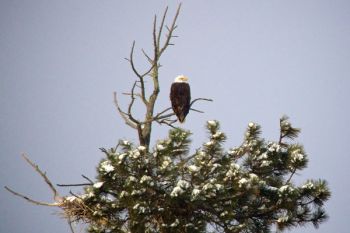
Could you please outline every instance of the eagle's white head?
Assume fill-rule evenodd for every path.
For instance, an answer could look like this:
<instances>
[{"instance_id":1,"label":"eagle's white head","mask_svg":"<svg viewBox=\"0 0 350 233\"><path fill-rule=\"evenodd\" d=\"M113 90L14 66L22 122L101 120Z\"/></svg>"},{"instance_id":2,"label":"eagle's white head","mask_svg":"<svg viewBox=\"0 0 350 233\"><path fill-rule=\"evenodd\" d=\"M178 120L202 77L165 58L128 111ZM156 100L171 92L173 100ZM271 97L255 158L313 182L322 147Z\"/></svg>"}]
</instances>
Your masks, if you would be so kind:
<instances>
[{"instance_id":1,"label":"eagle's white head","mask_svg":"<svg viewBox=\"0 0 350 233\"><path fill-rule=\"evenodd\" d=\"M176 77L174 81L176 83L187 83L188 82L188 78L187 77L183 75L180 75Z\"/></svg>"}]
</instances>

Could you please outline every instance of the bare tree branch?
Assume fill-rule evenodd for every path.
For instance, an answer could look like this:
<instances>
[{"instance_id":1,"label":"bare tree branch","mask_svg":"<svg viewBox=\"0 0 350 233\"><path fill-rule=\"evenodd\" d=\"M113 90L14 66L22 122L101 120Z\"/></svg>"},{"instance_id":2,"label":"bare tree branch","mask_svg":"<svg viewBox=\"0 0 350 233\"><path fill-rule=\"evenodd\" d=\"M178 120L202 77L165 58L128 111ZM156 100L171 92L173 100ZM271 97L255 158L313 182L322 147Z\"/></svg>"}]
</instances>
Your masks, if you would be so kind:
<instances>
[{"instance_id":1,"label":"bare tree branch","mask_svg":"<svg viewBox=\"0 0 350 233\"><path fill-rule=\"evenodd\" d=\"M160 45L160 41L162 32L163 29L166 16L167 15L168 7L166 7L166 8L163 15L160 27L159 28L158 36L157 41L158 46Z\"/></svg>"},{"instance_id":2,"label":"bare tree branch","mask_svg":"<svg viewBox=\"0 0 350 233\"><path fill-rule=\"evenodd\" d=\"M88 183L81 183L79 184L57 184L57 186L62 187L68 187L83 186L90 186L94 184Z\"/></svg>"},{"instance_id":3,"label":"bare tree branch","mask_svg":"<svg viewBox=\"0 0 350 233\"><path fill-rule=\"evenodd\" d=\"M35 171L39 173L45 181L50 188L53 193L54 197L54 200L57 201L57 200L59 197L59 196L57 191L51 182L46 175L46 173L42 172L38 166L39 165L34 164L25 154L22 154L22 156L28 164L29 163L35 170Z\"/></svg>"},{"instance_id":4,"label":"bare tree branch","mask_svg":"<svg viewBox=\"0 0 350 233\"><path fill-rule=\"evenodd\" d=\"M134 92L137 81L135 81L133 86L131 90L131 100L128 107L128 118L137 125L140 123L139 121L134 118L131 112L133 104L134 104L135 100Z\"/></svg>"},{"instance_id":5,"label":"bare tree branch","mask_svg":"<svg viewBox=\"0 0 350 233\"><path fill-rule=\"evenodd\" d=\"M291 172L290 177L286 180L285 184L288 184L291 180L295 173L297 169L295 167Z\"/></svg>"},{"instance_id":6,"label":"bare tree branch","mask_svg":"<svg viewBox=\"0 0 350 233\"><path fill-rule=\"evenodd\" d=\"M134 61L135 41L132 44L130 54L128 60L131 66L133 73L137 76L140 86L137 86L135 81L130 93L126 94L131 96L131 100L129 104L127 112L123 112L119 106L116 94L114 94L114 101L121 116L127 124L138 131L139 140L141 145L149 147L152 127L152 123L155 121L158 123L174 127L171 125L177 121L170 118L175 114L171 113L166 114L166 110L154 116L154 107L160 91L158 76L159 69L161 66L159 62L160 57L169 45L175 45L170 41L173 38L178 36L174 35L174 31L177 27L176 22L181 8L181 4L179 4L175 15L169 28L165 23L168 11L168 6L165 10L160 21L159 28L157 28L157 15L154 16L152 33L153 45L153 55L152 59L142 48L141 51L151 65L145 73L141 73L136 69ZM134 118L132 114L132 108L134 107L135 97L140 97L146 108L145 118L142 122ZM152 78L153 86L152 92L147 99L145 87L145 78L147 74ZM164 29L167 29L167 33L164 38L164 42L162 44L162 37ZM140 88L140 93L135 92L135 87ZM194 109L194 111L201 111Z\"/></svg>"},{"instance_id":7,"label":"bare tree branch","mask_svg":"<svg viewBox=\"0 0 350 233\"><path fill-rule=\"evenodd\" d=\"M161 112L157 114L156 115L155 117L159 116L168 111L172 109L172 107L169 107L167 108Z\"/></svg>"},{"instance_id":8,"label":"bare tree branch","mask_svg":"<svg viewBox=\"0 0 350 233\"><path fill-rule=\"evenodd\" d=\"M114 103L119 113L124 120L126 124L135 129L137 129L137 125L133 122L127 117L128 115L128 114L122 111L119 105L117 97L117 93L115 91L114 94Z\"/></svg>"},{"instance_id":9,"label":"bare tree branch","mask_svg":"<svg viewBox=\"0 0 350 233\"><path fill-rule=\"evenodd\" d=\"M163 46L160 50L159 53L159 58L168 46L170 41L171 40L173 31L177 28L176 23L178 16L180 12L181 7L181 3L180 3L177 9L177 11L173 20L172 24L170 28L166 27L168 28L168 34L165 42Z\"/></svg>"},{"instance_id":10,"label":"bare tree branch","mask_svg":"<svg viewBox=\"0 0 350 233\"><path fill-rule=\"evenodd\" d=\"M205 113L203 111L191 108L189 109L192 111L194 111L200 113Z\"/></svg>"},{"instance_id":11,"label":"bare tree branch","mask_svg":"<svg viewBox=\"0 0 350 233\"><path fill-rule=\"evenodd\" d=\"M154 120L157 121L163 119L169 118L176 115L174 114L176 113L168 113L170 114L162 115L161 115L154 117Z\"/></svg>"},{"instance_id":12,"label":"bare tree branch","mask_svg":"<svg viewBox=\"0 0 350 233\"><path fill-rule=\"evenodd\" d=\"M175 113L172 112L172 113L165 114L165 113L173 108L169 107L157 114L153 117L152 121L155 121L159 123L160 124L165 124L170 125L166 123L165 123L164 119L169 120L170 117L175 116ZM197 98L193 100L192 100L190 104L191 107L195 102L202 100L207 101L214 101L211 99L201 98ZM200 112L198 113L203 113L205 112L192 108L190 108L191 111ZM170 121L175 121L170 124L172 124L178 120L172 120ZM163 115L164 114L166 115Z\"/></svg>"},{"instance_id":13,"label":"bare tree branch","mask_svg":"<svg viewBox=\"0 0 350 233\"><path fill-rule=\"evenodd\" d=\"M208 101L212 102L213 100L212 99L202 98L197 98L193 100L192 100L190 104L190 107L192 107L192 105L196 102L200 100L207 101Z\"/></svg>"},{"instance_id":14,"label":"bare tree branch","mask_svg":"<svg viewBox=\"0 0 350 233\"><path fill-rule=\"evenodd\" d=\"M144 50L145 49L141 49L142 52L147 59L150 64L153 64L153 61L149 56Z\"/></svg>"},{"instance_id":15,"label":"bare tree branch","mask_svg":"<svg viewBox=\"0 0 350 233\"><path fill-rule=\"evenodd\" d=\"M70 227L71 233L75 233L72 223L74 222L72 221L70 216L68 216L68 221L67 219L68 223L69 227Z\"/></svg>"},{"instance_id":16,"label":"bare tree branch","mask_svg":"<svg viewBox=\"0 0 350 233\"><path fill-rule=\"evenodd\" d=\"M142 76L137 70L134 64L133 57L135 45L135 41L134 40L132 45L130 54L129 59L127 59L130 63L131 67L133 71L136 75L137 77L142 78Z\"/></svg>"},{"instance_id":17,"label":"bare tree branch","mask_svg":"<svg viewBox=\"0 0 350 233\"><path fill-rule=\"evenodd\" d=\"M55 206L59 207L60 205L60 203L49 203L37 201L30 198L22 194L18 193L6 186L4 188L8 191L14 195L22 198L26 200L31 203L38 205L44 206L57 207Z\"/></svg>"},{"instance_id":18,"label":"bare tree branch","mask_svg":"<svg viewBox=\"0 0 350 233\"><path fill-rule=\"evenodd\" d=\"M92 184L94 183L91 179L86 176L82 174L81 176ZM118 143L116 149L119 145L119 143Z\"/></svg>"},{"instance_id":19,"label":"bare tree branch","mask_svg":"<svg viewBox=\"0 0 350 233\"><path fill-rule=\"evenodd\" d=\"M157 17L155 14L153 24L153 30L152 34L153 38L154 56L153 63L156 64L158 63L158 48L159 48L157 43L156 26L157 21Z\"/></svg>"},{"instance_id":20,"label":"bare tree branch","mask_svg":"<svg viewBox=\"0 0 350 233\"><path fill-rule=\"evenodd\" d=\"M178 120L165 119L161 119L163 120L157 120L156 122L160 124L164 124L170 126L168 127L176 128L176 127L172 125Z\"/></svg>"},{"instance_id":21,"label":"bare tree branch","mask_svg":"<svg viewBox=\"0 0 350 233\"><path fill-rule=\"evenodd\" d=\"M48 178L46 175L46 173L40 170L39 166L34 163L24 154L22 154L22 156L28 164L29 164L34 168L36 172L40 174L40 175L44 180L51 190L53 194L53 198L55 202L56 203L49 203L37 201L30 198L13 190L6 186L5 185L5 189L14 195L22 198L32 203L37 205L50 206L60 206L60 202L62 201L62 197L60 197L57 191L50 180Z\"/></svg>"},{"instance_id":22,"label":"bare tree branch","mask_svg":"<svg viewBox=\"0 0 350 233\"><path fill-rule=\"evenodd\" d=\"M145 105L146 104L147 104L146 96L145 91L144 81L143 79L145 75L142 75L136 70L133 59L133 55L135 46L135 41L133 41L132 48L131 47L130 57L129 61L132 69L135 74L139 79L141 86L141 98ZM147 71L146 73L147 74L151 71Z\"/></svg>"}]
</instances>

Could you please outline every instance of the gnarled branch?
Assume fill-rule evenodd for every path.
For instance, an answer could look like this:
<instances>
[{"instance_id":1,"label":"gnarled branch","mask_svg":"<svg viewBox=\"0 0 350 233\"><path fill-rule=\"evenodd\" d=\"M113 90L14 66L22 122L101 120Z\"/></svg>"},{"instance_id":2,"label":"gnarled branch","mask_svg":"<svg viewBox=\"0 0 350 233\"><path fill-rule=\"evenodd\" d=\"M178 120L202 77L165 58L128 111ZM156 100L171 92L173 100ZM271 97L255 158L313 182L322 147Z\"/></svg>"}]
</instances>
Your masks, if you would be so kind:
<instances>
[{"instance_id":1,"label":"gnarled branch","mask_svg":"<svg viewBox=\"0 0 350 233\"><path fill-rule=\"evenodd\" d=\"M37 205L45 206L56 207L60 206L60 203L54 202L55 203L50 203L38 201L32 199L11 189L9 187L5 186L4 188L8 191L14 195L24 199L29 202Z\"/></svg>"},{"instance_id":2,"label":"gnarled branch","mask_svg":"<svg viewBox=\"0 0 350 233\"><path fill-rule=\"evenodd\" d=\"M171 117L175 115L175 113L167 113L169 111L173 109L170 107L169 107L155 115L152 120L160 124L165 124L169 126L174 128L172 124L173 124L178 120L176 119L174 120L170 119ZM199 101L213 101L212 99L202 98L196 98L190 102L190 107L196 102ZM190 108L190 112L191 111L200 112L198 113L203 113L205 112L192 108ZM165 114L166 112L167 114Z\"/></svg>"},{"instance_id":3,"label":"gnarled branch","mask_svg":"<svg viewBox=\"0 0 350 233\"><path fill-rule=\"evenodd\" d=\"M135 129L137 129L137 124L134 123L136 122L131 121L128 117L128 113L126 113L120 108L119 103L117 98L117 94L116 92L112 93L114 94L114 103L121 117L122 117L126 124Z\"/></svg>"},{"instance_id":4,"label":"gnarled branch","mask_svg":"<svg viewBox=\"0 0 350 233\"><path fill-rule=\"evenodd\" d=\"M5 185L5 189L14 195L22 198L32 203L37 205L52 206L59 206L59 202L62 201L62 197L60 197L57 191L50 180L48 178L46 175L46 173L40 170L39 166L34 163L24 154L22 154L22 158L43 178L45 182L49 187L53 194L54 203L48 203L44 202L36 201L28 197L13 190L6 186Z\"/></svg>"}]
</instances>

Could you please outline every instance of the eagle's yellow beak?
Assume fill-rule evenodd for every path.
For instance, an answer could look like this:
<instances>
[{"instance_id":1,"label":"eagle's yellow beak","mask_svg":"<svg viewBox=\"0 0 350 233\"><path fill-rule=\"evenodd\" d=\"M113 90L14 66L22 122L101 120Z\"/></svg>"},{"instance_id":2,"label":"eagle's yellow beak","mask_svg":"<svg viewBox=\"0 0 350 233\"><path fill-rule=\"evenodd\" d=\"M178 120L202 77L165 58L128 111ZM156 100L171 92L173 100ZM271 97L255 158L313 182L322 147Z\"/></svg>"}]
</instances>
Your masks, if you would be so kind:
<instances>
[{"instance_id":1,"label":"eagle's yellow beak","mask_svg":"<svg viewBox=\"0 0 350 233\"><path fill-rule=\"evenodd\" d=\"M188 81L188 77L184 76L180 76L182 77L180 78L182 81L186 81L187 82Z\"/></svg>"}]
</instances>

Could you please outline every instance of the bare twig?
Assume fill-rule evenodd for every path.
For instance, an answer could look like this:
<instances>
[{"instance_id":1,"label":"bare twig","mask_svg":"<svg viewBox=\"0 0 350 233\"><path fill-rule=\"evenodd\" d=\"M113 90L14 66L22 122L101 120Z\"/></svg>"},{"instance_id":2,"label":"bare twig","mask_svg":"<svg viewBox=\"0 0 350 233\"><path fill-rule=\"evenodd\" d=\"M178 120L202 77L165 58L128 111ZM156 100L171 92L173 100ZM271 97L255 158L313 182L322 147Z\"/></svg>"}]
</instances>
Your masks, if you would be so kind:
<instances>
[{"instance_id":1,"label":"bare twig","mask_svg":"<svg viewBox=\"0 0 350 233\"><path fill-rule=\"evenodd\" d=\"M129 61L129 62L133 71L138 78L141 85L140 90L141 88L141 98L145 105L148 103L146 97L144 81L144 77L149 74L153 69L155 65L152 59L142 50L144 54L148 60L152 65L151 67L142 74L139 73L136 68L134 62L133 57L135 45L135 41L133 41L130 54L129 59L125 59Z\"/></svg>"},{"instance_id":2,"label":"bare twig","mask_svg":"<svg viewBox=\"0 0 350 233\"><path fill-rule=\"evenodd\" d=\"M73 221L72 221L70 216L68 216L68 220L67 221L71 231L71 233L75 233L74 229L72 223L73 225Z\"/></svg>"},{"instance_id":3,"label":"bare twig","mask_svg":"<svg viewBox=\"0 0 350 233\"><path fill-rule=\"evenodd\" d=\"M160 45L160 41L162 32L163 29L166 16L167 15L168 7L166 7L166 8L163 15L160 27L159 28L158 36L157 40L157 44Z\"/></svg>"},{"instance_id":4,"label":"bare twig","mask_svg":"<svg viewBox=\"0 0 350 233\"><path fill-rule=\"evenodd\" d=\"M94 183L91 179L86 176L82 174L81 176L85 179L91 183L89 184L93 184ZM119 145L119 143L118 143L116 149Z\"/></svg>"},{"instance_id":5,"label":"bare twig","mask_svg":"<svg viewBox=\"0 0 350 233\"><path fill-rule=\"evenodd\" d=\"M155 115L151 120L151 121L155 121L160 124L165 124L172 127L174 126L172 124L176 122L178 120L172 120L169 118L175 115L175 113L171 112L173 113L164 114L173 108L171 107L169 107ZM197 98L193 100L192 100L190 104L191 107L195 102L202 100L205 101L212 101L212 99L202 98ZM190 108L191 111L200 112L198 113L203 113L205 112L192 108Z\"/></svg>"},{"instance_id":6,"label":"bare twig","mask_svg":"<svg viewBox=\"0 0 350 233\"><path fill-rule=\"evenodd\" d=\"M119 105L117 97L117 93L115 91L114 93L114 103L119 113L124 120L126 124L135 129L137 129L137 125L129 119L127 118L128 114L122 111Z\"/></svg>"},{"instance_id":7,"label":"bare twig","mask_svg":"<svg viewBox=\"0 0 350 233\"><path fill-rule=\"evenodd\" d=\"M4 188L8 191L14 195L22 198L26 200L31 203L38 205L45 206L55 207L56 206L60 206L60 203L54 202L56 203L49 203L37 201L30 198L13 190L6 186Z\"/></svg>"},{"instance_id":8,"label":"bare twig","mask_svg":"<svg viewBox=\"0 0 350 233\"><path fill-rule=\"evenodd\" d=\"M159 56L158 58L159 53L158 55L159 45L157 43L156 26L157 22L157 15L155 15L154 18L153 25L153 29L152 33L153 39L154 55L154 58L153 61L155 65L156 63L157 65L158 61Z\"/></svg>"},{"instance_id":9,"label":"bare twig","mask_svg":"<svg viewBox=\"0 0 350 233\"><path fill-rule=\"evenodd\" d=\"M204 98L197 98L193 100L192 100L190 104L190 107L192 107L192 105L196 102L200 100L207 101L208 101L212 102L213 100L212 99Z\"/></svg>"},{"instance_id":10,"label":"bare twig","mask_svg":"<svg viewBox=\"0 0 350 233\"><path fill-rule=\"evenodd\" d=\"M75 194L71 191L69 191L70 194L75 197L82 200L82 198L78 195Z\"/></svg>"},{"instance_id":11,"label":"bare twig","mask_svg":"<svg viewBox=\"0 0 350 233\"><path fill-rule=\"evenodd\" d=\"M35 171L39 173L45 181L50 188L53 193L54 197L54 200L57 201L57 199L59 196L57 191L51 182L46 175L46 173L42 172L38 166L39 165L34 164L25 154L22 154L22 156L28 164L29 163L35 170Z\"/></svg>"},{"instance_id":12,"label":"bare twig","mask_svg":"<svg viewBox=\"0 0 350 233\"><path fill-rule=\"evenodd\" d=\"M136 75L137 77L142 78L142 76L137 70L135 67L133 59L133 55L135 46L135 42L134 40L131 48L130 57L128 60L130 63L131 67L133 71Z\"/></svg>"},{"instance_id":13,"label":"bare twig","mask_svg":"<svg viewBox=\"0 0 350 233\"><path fill-rule=\"evenodd\" d=\"M157 117L168 111L172 109L172 107L169 107L167 108L161 112L155 115L157 116L154 117Z\"/></svg>"},{"instance_id":14,"label":"bare twig","mask_svg":"<svg viewBox=\"0 0 350 233\"><path fill-rule=\"evenodd\" d=\"M150 64L153 64L153 61L149 56L144 50L145 49L141 49L142 52L147 59Z\"/></svg>"},{"instance_id":15,"label":"bare twig","mask_svg":"<svg viewBox=\"0 0 350 233\"><path fill-rule=\"evenodd\" d=\"M167 118L169 118L175 115L175 113L168 113L170 114L156 116L154 119L156 121Z\"/></svg>"},{"instance_id":16,"label":"bare twig","mask_svg":"<svg viewBox=\"0 0 350 233\"><path fill-rule=\"evenodd\" d=\"M134 92L136 84L137 84L137 81L135 81L133 86L131 90L131 100L128 107L128 115L129 119L137 125L140 123L139 121L134 118L131 112L133 104L134 104L135 100Z\"/></svg>"},{"instance_id":17,"label":"bare twig","mask_svg":"<svg viewBox=\"0 0 350 233\"><path fill-rule=\"evenodd\" d=\"M165 119L163 120L157 120L156 122L160 124L164 124L170 126L168 127L176 128L176 127L172 125L178 120L169 120L171 119L167 120Z\"/></svg>"},{"instance_id":18,"label":"bare twig","mask_svg":"<svg viewBox=\"0 0 350 233\"><path fill-rule=\"evenodd\" d=\"M200 113L205 113L203 111L191 108L189 109L192 111L194 111Z\"/></svg>"},{"instance_id":19,"label":"bare twig","mask_svg":"<svg viewBox=\"0 0 350 233\"><path fill-rule=\"evenodd\" d=\"M68 187L83 186L90 186L94 184L88 183L81 183L79 184L57 184L57 186L62 187Z\"/></svg>"},{"instance_id":20,"label":"bare twig","mask_svg":"<svg viewBox=\"0 0 350 233\"><path fill-rule=\"evenodd\" d=\"M34 168L37 173L39 173L46 183L50 188L53 193L54 197L53 197L55 202L53 203L49 203L37 201L30 198L13 190L6 186L5 185L5 189L14 195L22 198L32 203L37 205L50 206L60 206L60 201L61 203L62 199L59 195L57 191L50 180L48 178L44 172L40 170L40 168L34 163L24 154L22 154L22 156L28 164L29 164Z\"/></svg>"},{"instance_id":21,"label":"bare twig","mask_svg":"<svg viewBox=\"0 0 350 233\"><path fill-rule=\"evenodd\" d=\"M181 3L180 3L177 9L177 11L173 20L172 24L170 28L167 27L168 31L168 34L165 42L163 46L159 51L159 58L168 46L172 37L172 34L177 27L176 24L177 19L180 12L181 7Z\"/></svg>"},{"instance_id":22,"label":"bare twig","mask_svg":"<svg viewBox=\"0 0 350 233\"><path fill-rule=\"evenodd\" d=\"M286 184L288 184L291 180L297 169L295 167L292 171L290 176L285 183Z\"/></svg>"}]
</instances>

